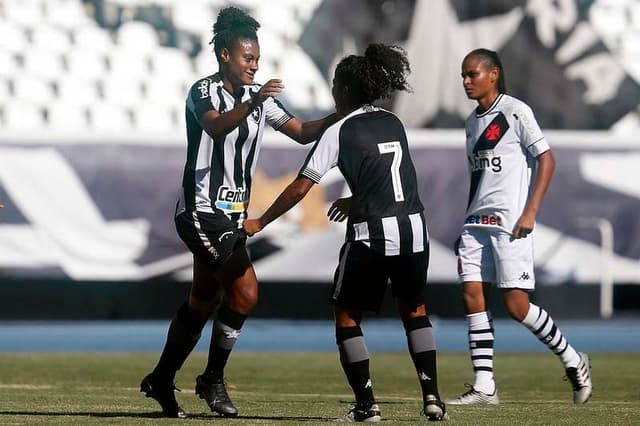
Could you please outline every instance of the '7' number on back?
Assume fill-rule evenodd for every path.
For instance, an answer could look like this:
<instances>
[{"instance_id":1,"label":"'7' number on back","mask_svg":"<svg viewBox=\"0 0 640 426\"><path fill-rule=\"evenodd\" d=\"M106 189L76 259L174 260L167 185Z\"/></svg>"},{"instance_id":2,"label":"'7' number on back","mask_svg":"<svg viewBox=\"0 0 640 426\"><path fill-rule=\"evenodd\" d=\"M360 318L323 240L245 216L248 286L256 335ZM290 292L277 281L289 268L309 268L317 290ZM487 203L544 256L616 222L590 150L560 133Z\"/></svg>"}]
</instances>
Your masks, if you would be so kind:
<instances>
[{"instance_id":1,"label":"'7' number on back","mask_svg":"<svg viewBox=\"0 0 640 426\"><path fill-rule=\"evenodd\" d=\"M391 166L391 173L393 189L396 202L404 201L404 197L400 174L400 166L402 158L402 148L399 141L393 141L391 142L378 143L378 147L380 154L386 154L390 153L393 154L393 158Z\"/></svg>"}]
</instances>

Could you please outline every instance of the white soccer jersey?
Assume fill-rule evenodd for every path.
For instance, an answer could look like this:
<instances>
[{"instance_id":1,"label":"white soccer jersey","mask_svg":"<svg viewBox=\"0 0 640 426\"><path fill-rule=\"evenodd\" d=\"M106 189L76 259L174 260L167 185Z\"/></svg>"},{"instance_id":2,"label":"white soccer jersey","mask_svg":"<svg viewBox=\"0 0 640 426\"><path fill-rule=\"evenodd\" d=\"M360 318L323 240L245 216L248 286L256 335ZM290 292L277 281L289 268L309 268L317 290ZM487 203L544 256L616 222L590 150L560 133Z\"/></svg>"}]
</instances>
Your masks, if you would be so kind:
<instances>
[{"instance_id":1,"label":"white soccer jersey","mask_svg":"<svg viewBox=\"0 0 640 426\"><path fill-rule=\"evenodd\" d=\"M479 114L476 109L466 120L466 147L471 180L465 227L477 227L500 228L511 233L524 209L532 187L532 176L535 170L537 156L550 149L548 144L539 127L532 111L524 102L505 94L500 94L488 110Z\"/></svg>"},{"instance_id":2,"label":"white soccer jersey","mask_svg":"<svg viewBox=\"0 0 640 426\"><path fill-rule=\"evenodd\" d=\"M245 218L250 195L252 179L260 149L265 123L277 130L293 116L274 98L267 98L261 106L253 110L236 128L226 135L213 138L202 128L199 121L203 114L211 110L216 110L221 114L250 99L251 95L259 90L259 85L244 86L235 94L230 93L224 88L221 76L217 74L198 80L191 88L186 99L187 146L187 158L183 178L182 189L176 211L176 215L182 212L195 210L213 213L221 211L241 227Z\"/></svg>"}]
</instances>

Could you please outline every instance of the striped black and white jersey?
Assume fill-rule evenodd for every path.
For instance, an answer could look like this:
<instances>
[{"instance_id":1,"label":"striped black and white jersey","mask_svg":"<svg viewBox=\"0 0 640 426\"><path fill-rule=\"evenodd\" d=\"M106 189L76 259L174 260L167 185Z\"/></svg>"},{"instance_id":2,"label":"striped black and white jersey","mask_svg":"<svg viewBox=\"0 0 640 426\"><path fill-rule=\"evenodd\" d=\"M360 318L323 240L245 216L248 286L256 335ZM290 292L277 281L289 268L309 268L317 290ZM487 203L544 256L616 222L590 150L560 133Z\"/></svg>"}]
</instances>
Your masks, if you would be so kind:
<instances>
[{"instance_id":1,"label":"striped black and white jersey","mask_svg":"<svg viewBox=\"0 0 640 426\"><path fill-rule=\"evenodd\" d=\"M208 111L215 110L221 114L250 99L251 95L259 90L260 86L256 84L240 88L237 93L230 93L224 88L221 75L217 73L194 82L188 94L186 101L187 156L183 177L181 193L177 204L176 215L186 211L200 211L212 213L224 212L240 228L247 215L246 211L250 196L252 179L261 145L265 123L277 130L293 117L275 98L269 98L256 108L232 131L225 135L213 138L204 130L200 123L200 118Z\"/></svg>"},{"instance_id":2,"label":"striped black and white jersey","mask_svg":"<svg viewBox=\"0 0 640 426\"><path fill-rule=\"evenodd\" d=\"M475 227L498 228L511 233L524 209L532 187L532 176L535 170L537 156L550 149L530 107L518 99L506 94L500 94L486 111L480 113L476 110L470 114L466 122L466 146L470 178L470 188L465 227Z\"/></svg>"},{"instance_id":3,"label":"striped black and white jersey","mask_svg":"<svg viewBox=\"0 0 640 426\"><path fill-rule=\"evenodd\" d=\"M428 238L423 213L423 206L419 198L415 169L409 153L405 128L397 116L386 110L370 105L366 105L354 111L325 130L310 152L299 173L318 183L331 168L338 166L352 192L352 201L347 226L346 241L361 241L378 253L388 256L421 252L426 249Z\"/></svg>"}]
</instances>

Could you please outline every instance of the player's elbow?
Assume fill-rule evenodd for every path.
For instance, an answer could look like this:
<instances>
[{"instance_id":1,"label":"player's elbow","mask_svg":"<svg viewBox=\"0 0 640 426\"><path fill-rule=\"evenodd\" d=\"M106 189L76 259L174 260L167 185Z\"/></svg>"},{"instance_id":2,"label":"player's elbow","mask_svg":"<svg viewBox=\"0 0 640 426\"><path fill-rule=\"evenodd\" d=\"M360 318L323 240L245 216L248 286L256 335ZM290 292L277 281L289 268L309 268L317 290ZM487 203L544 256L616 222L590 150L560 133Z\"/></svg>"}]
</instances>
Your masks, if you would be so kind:
<instances>
[{"instance_id":1,"label":"player's elbow","mask_svg":"<svg viewBox=\"0 0 640 426\"><path fill-rule=\"evenodd\" d=\"M305 177L299 176L291 185L291 190L296 199L300 200L304 198L314 184L311 180Z\"/></svg>"}]
</instances>

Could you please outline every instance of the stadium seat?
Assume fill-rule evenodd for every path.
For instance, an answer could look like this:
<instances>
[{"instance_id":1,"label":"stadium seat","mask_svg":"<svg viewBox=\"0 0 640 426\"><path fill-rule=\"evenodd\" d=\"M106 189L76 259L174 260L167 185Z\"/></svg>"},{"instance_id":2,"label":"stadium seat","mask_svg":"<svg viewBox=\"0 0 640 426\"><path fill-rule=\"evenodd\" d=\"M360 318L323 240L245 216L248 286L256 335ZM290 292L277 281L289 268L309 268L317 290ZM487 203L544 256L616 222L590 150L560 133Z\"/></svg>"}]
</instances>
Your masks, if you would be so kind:
<instances>
[{"instance_id":1,"label":"stadium seat","mask_svg":"<svg viewBox=\"0 0 640 426\"><path fill-rule=\"evenodd\" d=\"M95 80L104 77L107 69L106 60L102 52L98 50L92 50L79 47L77 47L67 53L66 60L69 75L76 76L87 79L93 79Z\"/></svg>"},{"instance_id":2,"label":"stadium seat","mask_svg":"<svg viewBox=\"0 0 640 426\"><path fill-rule=\"evenodd\" d=\"M154 28L148 23L141 21L129 21L124 23L118 28L117 35L117 43L119 48L139 52L145 52L148 54L149 52L157 49L159 45L158 40L158 36Z\"/></svg>"},{"instance_id":3,"label":"stadium seat","mask_svg":"<svg viewBox=\"0 0 640 426\"><path fill-rule=\"evenodd\" d=\"M4 122L2 128L3 130L20 131L36 131L43 128L46 124L42 108L36 104L22 101L13 101L3 106L3 110Z\"/></svg>"},{"instance_id":4,"label":"stadium seat","mask_svg":"<svg viewBox=\"0 0 640 426\"><path fill-rule=\"evenodd\" d=\"M138 52L134 52L126 50L118 49L109 53L107 57L110 67L110 75L125 77L129 79L133 79L142 80L149 77L150 70L149 69L148 57Z\"/></svg>"},{"instance_id":5,"label":"stadium seat","mask_svg":"<svg viewBox=\"0 0 640 426\"><path fill-rule=\"evenodd\" d=\"M164 47L161 47L154 51L150 58L151 67L153 75L169 82L182 81L186 79L193 80L197 78L194 73L192 61L186 53L180 49Z\"/></svg>"},{"instance_id":6,"label":"stadium seat","mask_svg":"<svg viewBox=\"0 0 640 426\"><path fill-rule=\"evenodd\" d=\"M0 47L1 49L16 53L21 53L27 48L28 42L26 34L22 26L8 20L0 18Z\"/></svg>"},{"instance_id":7,"label":"stadium seat","mask_svg":"<svg viewBox=\"0 0 640 426\"><path fill-rule=\"evenodd\" d=\"M81 49L97 51L106 54L114 49L114 42L109 32L95 25L85 25L72 29L73 37L76 47Z\"/></svg>"},{"instance_id":8,"label":"stadium seat","mask_svg":"<svg viewBox=\"0 0 640 426\"><path fill-rule=\"evenodd\" d=\"M86 132L89 127L88 119L86 109L78 105L62 101L51 103L47 106L48 116L48 129L58 132L71 133Z\"/></svg>"},{"instance_id":9,"label":"stadium seat","mask_svg":"<svg viewBox=\"0 0 640 426\"><path fill-rule=\"evenodd\" d=\"M48 25L40 25L33 28L31 34L32 44L39 49L46 49L56 53L66 53L70 48L71 42L69 34L66 30Z\"/></svg>"},{"instance_id":10,"label":"stadium seat","mask_svg":"<svg viewBox=\"0 0 640 426\"><path fill-rule=\"evenodd\" d=\"M40 105L45 104L53 100L53 87L47 79L27 74L20 74L15 76L14 76L12 84L14 97L17 100Z\"/></svg>"},{"instance_id":11,"label":"stadium seat","mask_svg":"<svg viewBox=\"0 0 640 426\"><path fill-rule=\"evenodd\" d=\"M8 103L12 101L11 97L12 97L10 86L11 86L10 81L5 77L0 77L0 105Z\"/></svg>"},{"instance_id":12,"label":"stadium seat","mask_svg":"<svg viewBox=\"0 0 640 426\"><path fill-rule=\"evenodd\" d=\"M281 33L273 30L270 28L260 28L258 32L261 58L270 57L276 57L282 54L286 49L285 41Z\"/></svg>"},{"instance_id":13,"label":"stadium seat","mask_svg":"<svg viewBox=\"0 0 640 426\"><path fill-rule=\"evenodd\" d=\"M43 22L43 11L42 2L39 0L4 0L4 15L9 20L24 26L27 27L34 27Z\"/></svg>"},{"instance_id":14,"label":"stadium seat","mask_svg":"<svg viewBox=\"0 0 640 426\"><path fill-rule=\"evenodd\" d=\"M141 85L139 81L135 79L130 79L125 76L126 75L112 74L102 81L102 91L104 101L117 106L126 107L134 107L140 105L142 102L142 96Z\"/></svg>"},{"instance_id":15,"label":"stadium seat","mask_svg":"<svg viewBox=\"0 0 640 426\"><path fill-rule=\"evenodd\" d=\"M295 107L306 109L311 109L316 108L325 110L332 108L333 104L328 83L306 53L302 51L298 45L288 51L286 55L283 55L279 67L285 86L285 96L293 102Z\"/></svg>"},{"instance_id":16,"label":"stadium seat","mask_svg":"<svg viewBox=\"0 0 640 426\"><path fill-rule=\"evenodd\" d=\"M147 105L154 105L176 107L183 107L186 99L187 89L185 89L184 84L180 81L165 80L162 76L154 75L149 79L148 79L143 82L145 95L144 100L138 104L141 108Z\"/></svg>"},{"instance_id":17,"label":"stadium seat","mask_svg":"<svg viewBox=\"0 0 640 426\"><path fill-rule=\"evenodd\" d=\"M255 19L265 28L269 28L270 30L283 35L289 40L297 40L302 32L302 25L294 16L291 9L279 2L259 2L255 12Z\"/></svg>"},{"instance_id":18,"label":"stadium seat","mask_svg":"<svg viewBox=\"0 0 640 426\"><path fill-rule=\"evenodd\" d=\"M132 123L128 112L123 108L116 105L102 102L92 105L89 109L91 127L94 131L102 133L109 133L113 134L118 133L132 131Z\"/></svg>"},{"instance_id":19,"label":"stadium seat","mask_svg":"<svg viewBox=\"0 0 640 426\"><path fill-rule=\"evenodd\" d=\"M136 130L143 133L152 134L164 134L176 131L176 125L171 108L159 105L146 104L134 110L134 119Z\"/></svg>"},{"instance_id":20,"label":"stadium seat","mask_svg":"<svg viewBox=\"0 0 640 426\"><path fill-rule=\"evenodd\" d=\"M86 13L81 0L46 0L44 9L47 21L49 23L65 29L72 30L92 24L92 21Z\"/></svg>"},{"instance_id":21,"label":"stadium seat","mask_svg":"<svg viewBox=\"0 0 640 426\"><path fill-rule=\"evenodd\" d=\"M210 33L217 13L217 8L204 2L194 2L176 1L173 6L172 11L172 18L174 26L179 29L196 34L200 34L206 31Z\"/></svg>"},{"instance_id":22,"label":"stadium seat","mask_svg":"<svg viewBox=\"0 0 640 426\"><path fill-rule=\"evenodd\" d=\"M16 58L15 54L9 51L4 50L0 50L0 77L11 77L19 72L20 68Z\"/></svg>"},{"instance_id":23,"label":"stadium seat","mask_svg":"<svg viewBox=\"0 0 640 426\"><path fill-rule=\"evenodd\" d=\"M32 75L52 80L56 79L64 74L64 68L61 56L54 51L43 48L34 48L26 50L23 57L24 63L24 71Z\"/></svg>"},{"instance_id":24,"label":"stadium seat","mask_svg":"<svg viewBox=\"0 0 640 426\"><path fill-rule=\"evenodd\" d=\"M218 70L218 63L213 52L209 49L203 49L200 53L195 60L195 64L197 76L196 78L202 77L216 73ZM189 84L195 83L195 79L191 82Z\"/></svg>"},{"instance_id":25,"label":"stadium seat","mask_svg":"<svg viewBox=\"0 0 640 426\"><path fill-rule=\"evenodd\" d=\"M64 77L57 81L57 86L58 98L61 103L81 107L87 107L95 103L100 101L97 84L94 80L75 75L70 75Z\"/></svg>"}]
</instances>

